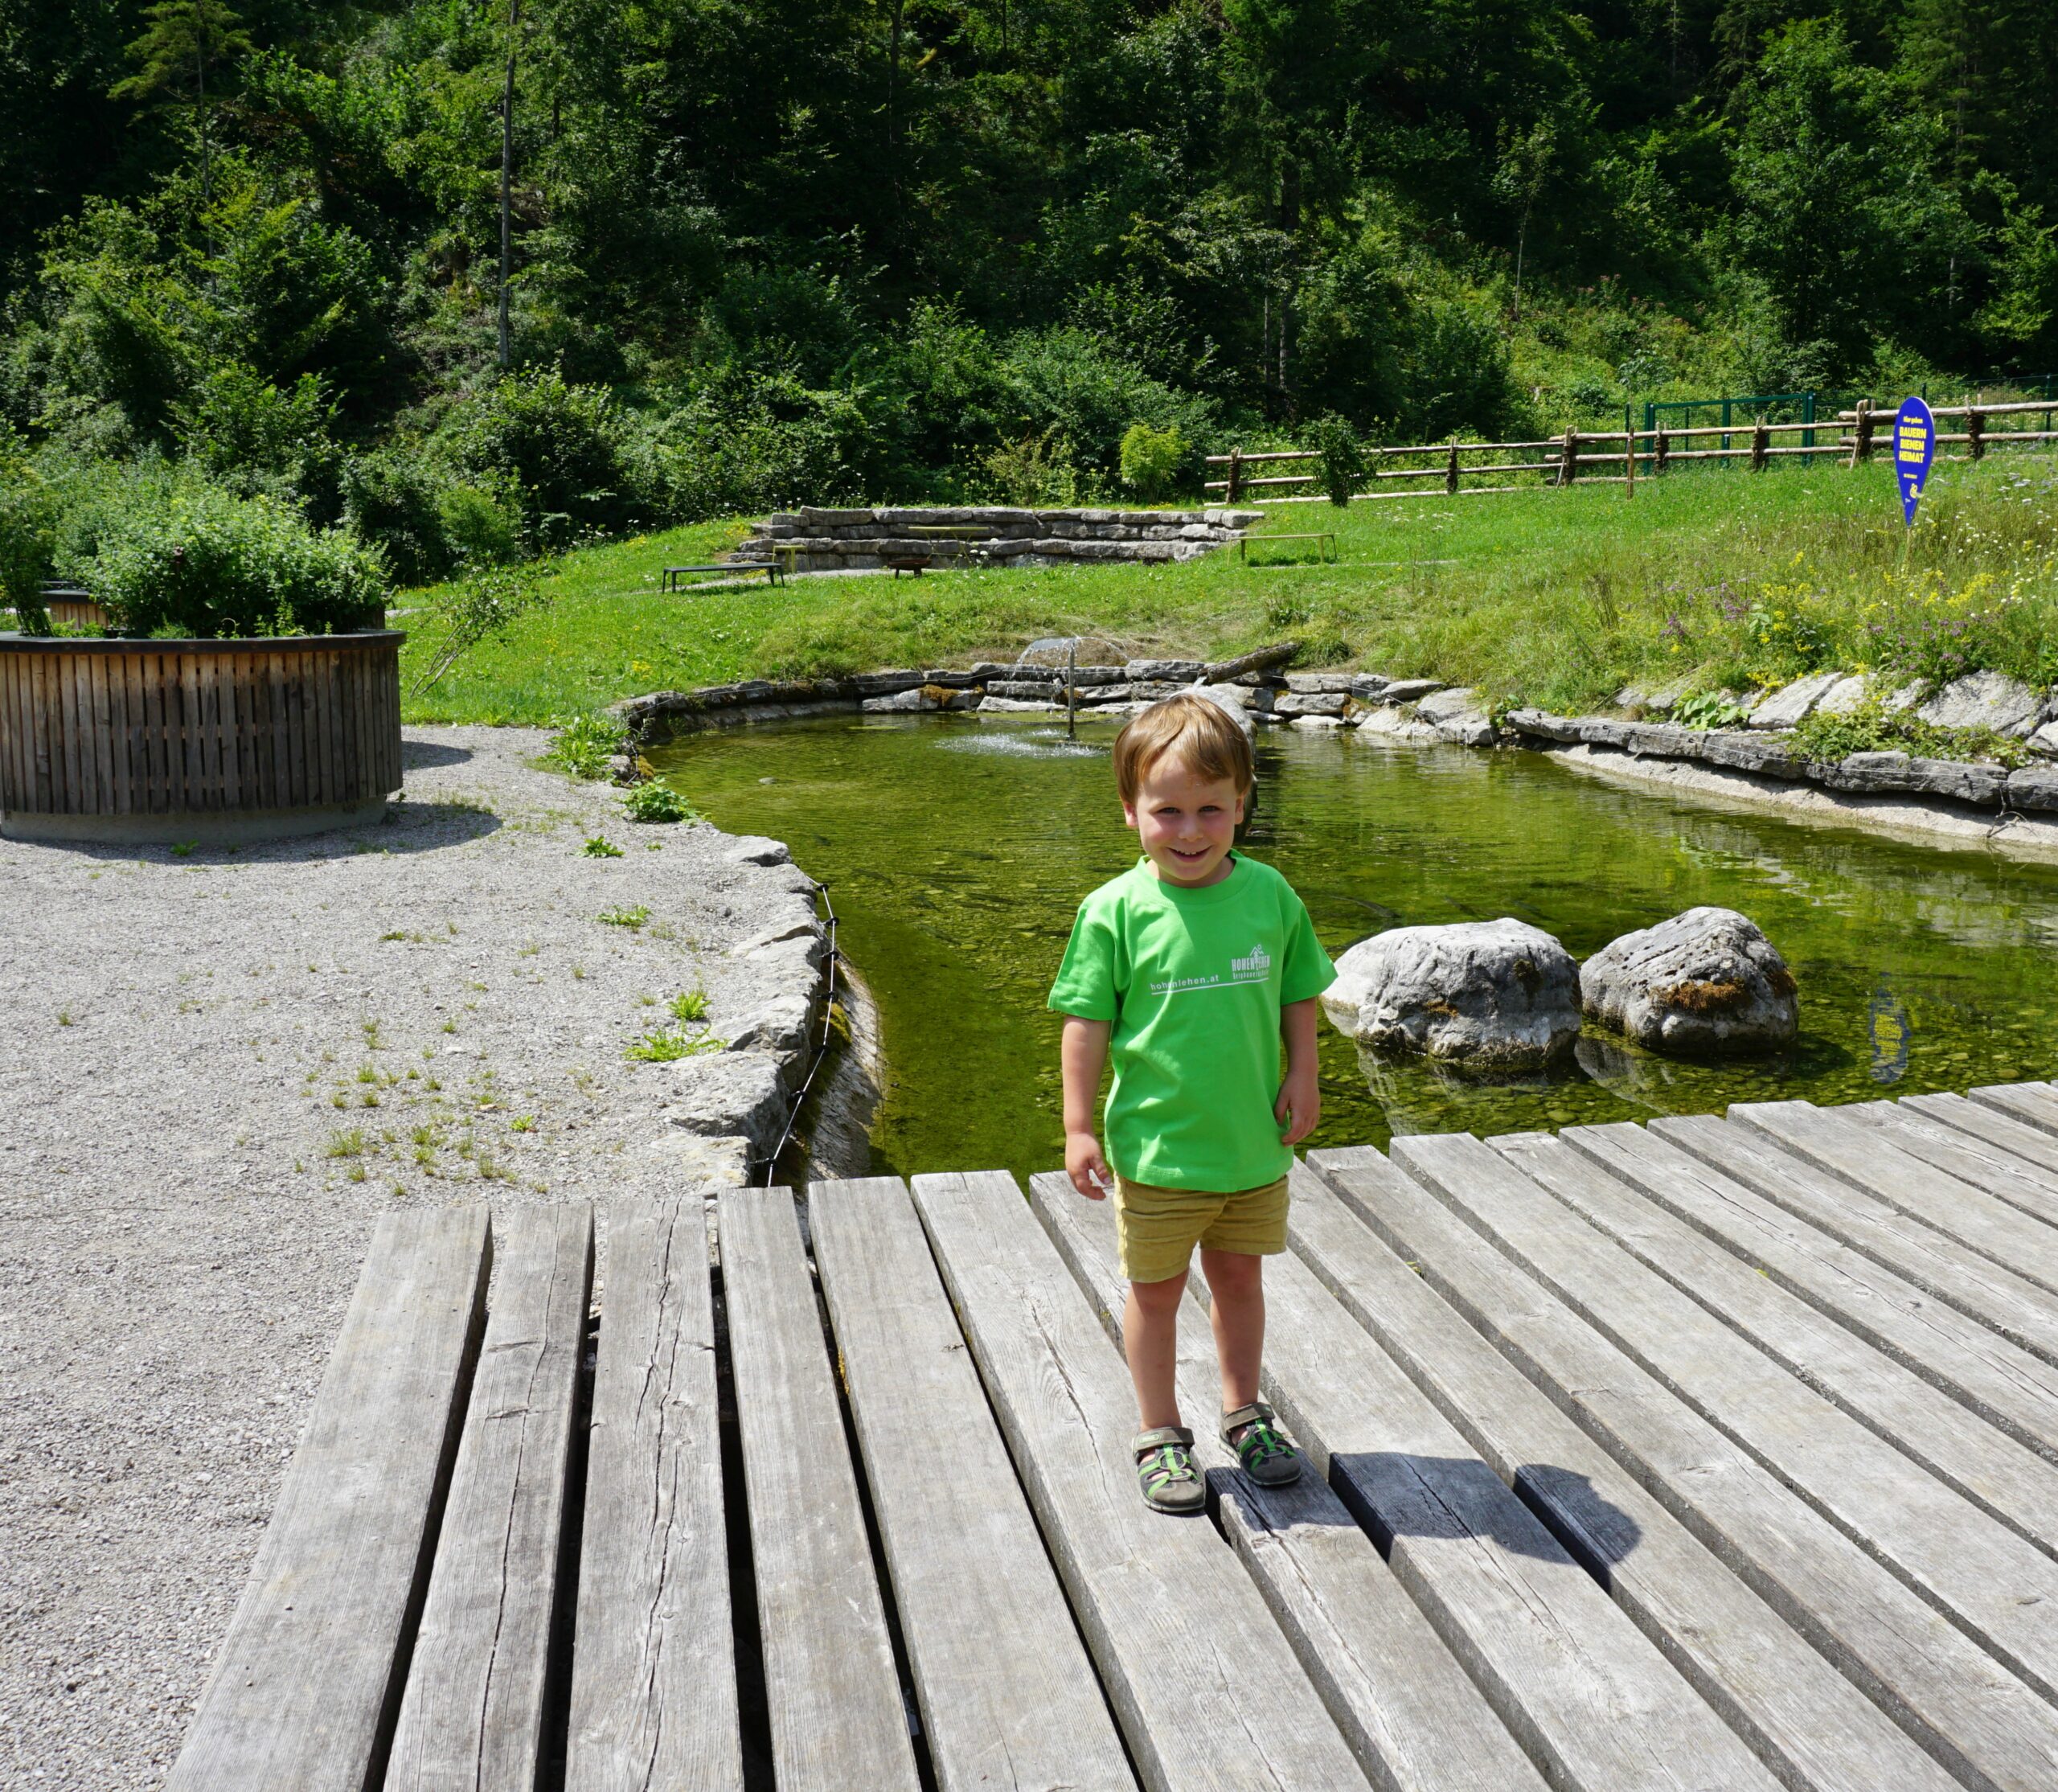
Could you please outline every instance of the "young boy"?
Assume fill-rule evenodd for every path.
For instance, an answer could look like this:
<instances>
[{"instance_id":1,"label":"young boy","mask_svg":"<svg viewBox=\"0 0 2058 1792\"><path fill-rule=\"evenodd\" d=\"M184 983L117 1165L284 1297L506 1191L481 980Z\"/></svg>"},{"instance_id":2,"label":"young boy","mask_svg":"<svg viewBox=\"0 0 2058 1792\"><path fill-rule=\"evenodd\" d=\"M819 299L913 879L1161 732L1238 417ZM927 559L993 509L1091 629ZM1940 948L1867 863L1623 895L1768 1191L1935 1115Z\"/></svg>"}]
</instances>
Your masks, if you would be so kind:
<instances>
[{"instance_id":1,"label":"young boy","mask_svg":"<svg viewBox=\"0 0 2058 1792\"><path fill-rule=\"evenodd\" d=\"M1335 978L1301 900L1279 873L1232 850L1254 777L1250 745L1237 720L1209 699L1183 694L1152 705L1122 729L1113 752L1124 821L1139 834L1143 859L1083 900L1048 1006L1064 1015L1062 1062L1067 1172L1078 1193L1093 1200L1115 1194L1121 1269L1129 1283L1123 1331L1142 1428L1133 1443L1143 1498L1158 1511L1187 1513L1203 1509L1206 1489L1191 1461L1192 1432L1181 1425L1175 1387L1176 1318L1194 1246L1199 1245L1222 1380L1222 1434L1254 1481L1277 1486L1298 1479L1301 1457L1257 1394L1265 1326L1262 1257L1285 1250L1290 1148L1314 1130L1318 1116L1316 998ZM1105 1114L1108 1156L1096 1136L1093 1106L1111 1045L1115 1072Z\"/></svg>"}]
</instances>

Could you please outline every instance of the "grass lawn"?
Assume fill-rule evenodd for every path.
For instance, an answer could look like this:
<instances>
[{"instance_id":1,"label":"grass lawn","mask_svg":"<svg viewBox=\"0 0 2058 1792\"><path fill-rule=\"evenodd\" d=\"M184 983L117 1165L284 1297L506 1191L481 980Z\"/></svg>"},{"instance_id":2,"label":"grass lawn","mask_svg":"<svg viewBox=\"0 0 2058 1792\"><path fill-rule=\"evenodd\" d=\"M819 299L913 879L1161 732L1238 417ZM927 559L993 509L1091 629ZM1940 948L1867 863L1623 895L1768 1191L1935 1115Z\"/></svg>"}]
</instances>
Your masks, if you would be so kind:
<instances>
[{"instance_id":1,"label":"grass lawn","mask_svg":"<svg viewBox=\"0 0 2058 1792\"><path fill-rule=\"evenodd\" d=\"M1267 529L1335 531L1339 562L1318 565L1312 543L1252 544L1248 566L1226 552L1185 564L826 577L660 597L662 567L709 560L743 538L742 521L697 525L569 555L548 583L552 601L499 640L478 646L430 692L411 688L438 634L433 590L400 599L409 720L539 723L582 713L632 695L752 676L787 677L1009 658L1031 637L1066 631L1105 633L1138 650L1215 657L1289 636L1310 644L1306 664L1345 665L1478 685L1495 698L1570 710L1603 702L1623 683L1688 679L1699 686L1782 681L1819 664L1941 677L1982 664L2047 682L2058 679L2058 457L2012 454L1936 469L1912 540L1905 538L1888 465L1692 469L1639 482L1633 501L1616 485L1482 497L1272 507Z\"/></svg>"}]
</instances>

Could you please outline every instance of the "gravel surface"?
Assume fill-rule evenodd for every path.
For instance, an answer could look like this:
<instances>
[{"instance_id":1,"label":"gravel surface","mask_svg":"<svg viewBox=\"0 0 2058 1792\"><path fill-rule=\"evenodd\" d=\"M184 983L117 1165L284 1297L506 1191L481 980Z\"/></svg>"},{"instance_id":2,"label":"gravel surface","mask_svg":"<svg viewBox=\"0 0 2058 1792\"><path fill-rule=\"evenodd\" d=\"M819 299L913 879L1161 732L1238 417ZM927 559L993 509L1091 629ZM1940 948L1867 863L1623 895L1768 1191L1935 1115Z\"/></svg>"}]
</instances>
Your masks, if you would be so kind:
<instances>
[{"instance_id":1,"label":"gravel surface","mask_svg":"<svg viewBox=\"0 0 2058 1792\"><path fill-rule=\"evenodd\" d=\"M655 1027L756 1044L760 1068L790 1075L821 960L807 882L772 842L740 842L704 825L642 826L626 822L609 791L534 769L547 736L534 730L409 730L405 795L385 826L239 851L58 847L0 842L0 1784L97 1792L156 1787L172 1761L242 1585L379 1213L393 1207L678 1194L741 1174L746 1122L707 1118L711 1058L637 1064L625 1051ZM665 1004L697 988L707 994L705 1024L675 1022ZM596 832L624 850L617 859L584 854Z\"/></svg>"}]
</instances>

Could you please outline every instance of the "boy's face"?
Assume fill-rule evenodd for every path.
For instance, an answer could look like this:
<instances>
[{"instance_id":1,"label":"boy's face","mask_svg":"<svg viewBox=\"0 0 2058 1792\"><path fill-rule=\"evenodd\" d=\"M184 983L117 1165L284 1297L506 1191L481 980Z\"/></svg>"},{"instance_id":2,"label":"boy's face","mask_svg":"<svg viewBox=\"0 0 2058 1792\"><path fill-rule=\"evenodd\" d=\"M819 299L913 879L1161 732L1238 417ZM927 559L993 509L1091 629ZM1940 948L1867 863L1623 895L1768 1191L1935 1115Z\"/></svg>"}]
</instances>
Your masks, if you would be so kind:
<instances>
[{"instance_id":1,"label":"boy's face","mask_svg":"<svg viewBox=\"0 0 2058 1792\"><path fill-rule=\"evenodd\" d=\"M1142 778L1134 803L1123 803L1125 821L1138 832L1142 849L1161 880L1192 888L1208 885L1228 875L1233 867L1228 856L1244 809L1244 798L1230 780L1205 777L1191 769L1173 752L1162 755Z\"/></svg>"}]
</instances>

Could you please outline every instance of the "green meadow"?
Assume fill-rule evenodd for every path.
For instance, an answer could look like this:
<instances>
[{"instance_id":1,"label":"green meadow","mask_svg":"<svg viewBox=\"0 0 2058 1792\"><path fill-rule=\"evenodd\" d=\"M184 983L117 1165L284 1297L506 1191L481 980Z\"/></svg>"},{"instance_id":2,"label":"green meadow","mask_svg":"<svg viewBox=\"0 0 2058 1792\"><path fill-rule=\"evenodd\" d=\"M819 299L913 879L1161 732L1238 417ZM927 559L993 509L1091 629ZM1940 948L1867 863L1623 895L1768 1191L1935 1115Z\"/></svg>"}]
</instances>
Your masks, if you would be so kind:
<instances>
[{"instance_id":1,"label":"green meadow","mask_svg":"<svg viewBox=\"0 0 2058 1792\"><path fill-rule=\"evenodd\" d=\"M824 576L659 593L665 565L708 560L744 539L744 521L701 524L579 552L531 571L547 600L506 632L474 648L430 691L414 688L441 632L442 586L399 598L410 720L541 724L591 711L630 695L756 677L792 678L1010 658L1031 638L1062 632L1106 634L1134 650L1216 658L1287 637L1306 644L1301 665L1358 667L1478 686L1495 701L1571 710L1605 703L1624 684L1741 691L1834 666L1937 681L1981 666L2048 683L2058 675L2058 457L1999 453L1980 463L1940 465L1912 532L1904 529L1887 466L1691 470L1638 481L1632 498L1618 482L1491 495L1272 506L1244 561L1227 552L1184 564ZM1338 557L1322 564L1312 542L1264 543L1265 534L1333 530Z\"/></svg>"}]
</instances>

